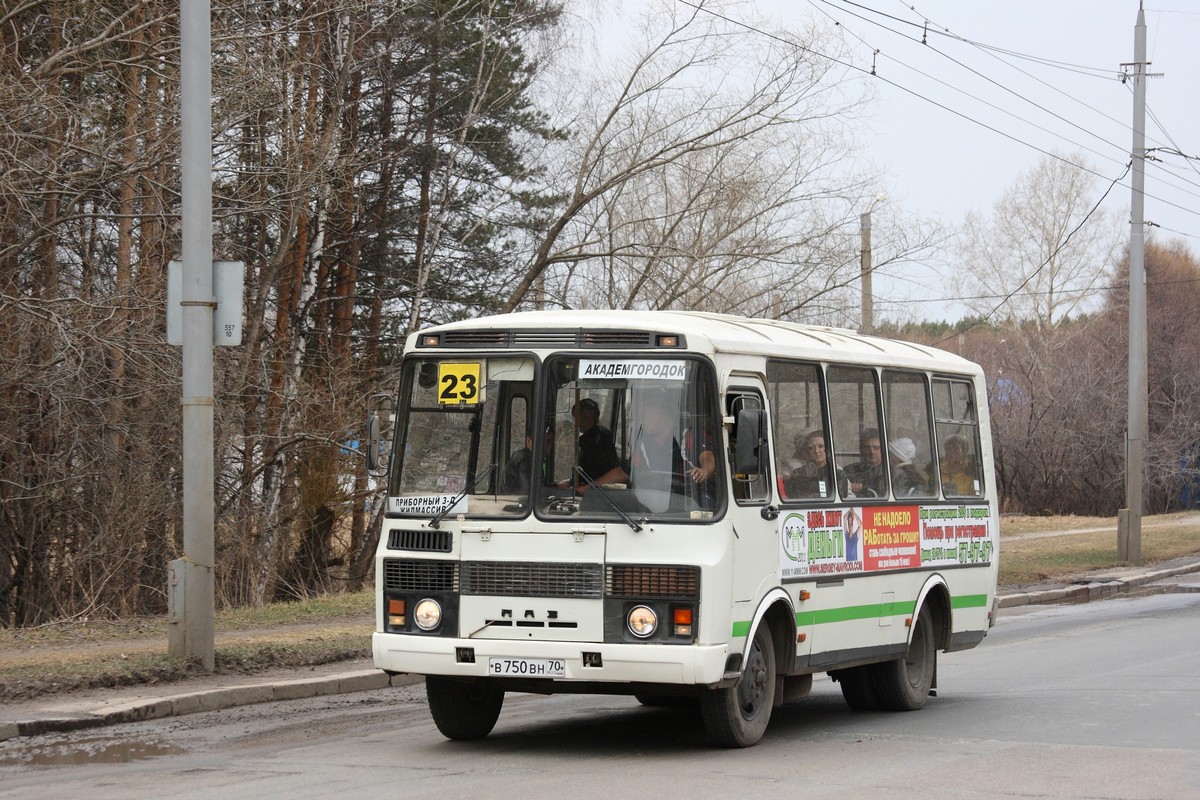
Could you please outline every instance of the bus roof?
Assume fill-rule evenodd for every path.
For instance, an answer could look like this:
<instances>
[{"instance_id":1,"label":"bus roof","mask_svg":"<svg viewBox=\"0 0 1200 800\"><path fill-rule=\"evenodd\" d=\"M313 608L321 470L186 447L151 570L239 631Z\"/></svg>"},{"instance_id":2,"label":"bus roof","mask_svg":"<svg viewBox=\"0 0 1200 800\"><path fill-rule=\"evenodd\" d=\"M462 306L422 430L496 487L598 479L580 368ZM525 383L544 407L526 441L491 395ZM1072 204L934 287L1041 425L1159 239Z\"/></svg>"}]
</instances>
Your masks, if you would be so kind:
<instances>
[{"instance_id":1,"label":"bus roof","mask_svg":"<svg viewBox=\"0 0 1200 800\"><path fill-rule=\"evenodd\" d=\"M912 366L923 369L946 369L975 372L979 367L954 353L919 344L864 335L848 329L723 314L687 311L550 310L488 316L425 328L409 337L408 348L414 350L421 335L442 334L442 347L480 349L577 349L585 337L590 349L651 349L649 337L643 337L639 348L637 337L621 337L621 333L679 334L684 337L689 350L710 353L737 353L770 356L804 357L820 360L844 360Z\"/></svg>"}]
</instances>

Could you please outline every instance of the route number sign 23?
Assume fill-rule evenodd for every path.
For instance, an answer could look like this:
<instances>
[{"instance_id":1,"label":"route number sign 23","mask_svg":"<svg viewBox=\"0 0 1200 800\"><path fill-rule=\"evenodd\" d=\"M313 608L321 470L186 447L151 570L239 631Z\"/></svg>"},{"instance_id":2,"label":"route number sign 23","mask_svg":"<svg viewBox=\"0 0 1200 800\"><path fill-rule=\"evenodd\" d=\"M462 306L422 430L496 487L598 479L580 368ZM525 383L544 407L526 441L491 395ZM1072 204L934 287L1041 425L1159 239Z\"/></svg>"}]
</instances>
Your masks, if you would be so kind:
<instances>
[{"instance_id":1,"label":"route number sign 23","mask_svg":"<svg viewBox=\"0 0 1200 800\"><path fill-rule=\"evenodd\" d=\"M438 388L438 402L442 404L476 404L480 402L482 393L481 376L481 366L480 362L466 363L444 363L439 365Z\"/></svg>"}]
</instances>

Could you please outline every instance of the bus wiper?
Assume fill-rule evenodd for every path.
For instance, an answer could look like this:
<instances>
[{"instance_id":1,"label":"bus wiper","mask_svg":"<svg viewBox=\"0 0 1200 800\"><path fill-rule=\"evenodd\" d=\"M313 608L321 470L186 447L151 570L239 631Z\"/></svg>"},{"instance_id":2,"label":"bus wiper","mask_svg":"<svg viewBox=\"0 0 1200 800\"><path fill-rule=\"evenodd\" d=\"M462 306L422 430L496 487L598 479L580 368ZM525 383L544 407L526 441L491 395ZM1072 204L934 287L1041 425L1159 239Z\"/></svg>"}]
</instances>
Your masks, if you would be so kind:
<instances>
[{"instance_id":1,"label":"bus wiper","mask_svg":"<svg viewBox=\"0 0 1200 800\"><path fill-rule=\"evenodd\" d=\"M635 532L642 532L643 526L633 519L627 512L623 510L602 486L593 480L591 476L580 466L576 466L576 472L584 479L591 489L597 491Z\"/></svg>"},{"instance_id":2,"label":"bus wiper","mask_svg":"<svg viewBox=\"0 0 1200 800\"><path fill-rule=\"evenodd\" d=\"M478 484L480 480L488 477L496 468L496 464L491 464L486 468L482 474L477 475L474 481L464 487L450 502L447 506L436 514L428 523L430 527L437 529L440 523L461 500Z\"/></svg>"}]
</instances>

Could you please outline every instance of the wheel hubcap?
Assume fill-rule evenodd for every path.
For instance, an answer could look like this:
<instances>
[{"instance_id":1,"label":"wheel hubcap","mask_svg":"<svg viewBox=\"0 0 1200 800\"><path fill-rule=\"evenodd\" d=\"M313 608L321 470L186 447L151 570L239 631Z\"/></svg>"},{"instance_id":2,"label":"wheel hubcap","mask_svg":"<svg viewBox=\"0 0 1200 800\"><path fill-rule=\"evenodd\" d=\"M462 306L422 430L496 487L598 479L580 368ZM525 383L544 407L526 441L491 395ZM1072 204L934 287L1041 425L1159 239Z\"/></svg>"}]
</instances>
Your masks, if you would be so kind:
<instances>
[{"instance_id":1,"label":"wheel hubcap","mask_svg":"<svg viewBox=\"0 0 1200 800\"><path fill-rule=\"evenodd\" d=\"M739 703L744 714L751 715L759 708L766 690L767 671L761 649L755 646L752 650L750 659L738 687Z\"/></svg>"}]
</instances>

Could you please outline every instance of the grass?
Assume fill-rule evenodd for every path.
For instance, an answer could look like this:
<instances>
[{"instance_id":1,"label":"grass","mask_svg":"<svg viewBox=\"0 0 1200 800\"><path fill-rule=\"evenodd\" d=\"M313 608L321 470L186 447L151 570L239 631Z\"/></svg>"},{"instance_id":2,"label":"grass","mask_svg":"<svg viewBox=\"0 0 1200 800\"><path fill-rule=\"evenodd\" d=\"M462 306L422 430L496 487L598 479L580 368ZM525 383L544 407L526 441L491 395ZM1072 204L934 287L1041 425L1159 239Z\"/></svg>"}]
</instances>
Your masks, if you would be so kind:
<instances>
[{"instance_id":1,"label":"grass","mask_svg":"<svg viewBox=\"0 0 1200 800\"><path fill-rule=\"evenodd\" d=\"M1016 588L1050 582L1057 583L1068 582L1090 572L1108 570L1129 566L1118 558L1116 524L1113 518L1075 517L1004 517L1001 522L1000 565L999 583L1002 588ZM1200 518L1193 514L1172 514L1144 518L1141 541L1142 565L1150 565L1185 556L1200 555ZM1065 533L1102 527L1100 531L1081 533Z\"/></svg>"},{"instance_id":2,"label":"grass","mask_svg":"<svg viewBox=\"0 0 1200 800\"><path fill-rule=\"evenodd\" d=\"M205 673L197 663L167 655L168 624L165 616L108 621L73 621L26 629L0 629L0 702L26 699L48 693L78 689L166 683ZM369 656L375 599L370 591L217 612L215 619L217 673L254 673L270 668L310 666ZM1125 566L1117 559L1116 524L1114 518L1004 516L1001 522L1000 587L1009 589L1070 581L1086 573ZM1200 555L1200 514L1150 516L1143 521L1142 544L1143 564L1148 565L1187 555Z\"/></svg>"},{"instance_id":3,"label":"grass","mask_svg":"<svg viewBox=\"0 0 1200 800\"><path fill-rule=\"evenodd\" d=\"M167 655L168 623L165 616L106 621L73 621L23 629L0 629L0 702L26 699L48 693L83 689L173 682L205 673L197 662ZM374 607L373 593L362 592L217 612L214 619L216 673L254 673L270 668L311 666L369 656Z\"/></svg>"}]
</instances>

